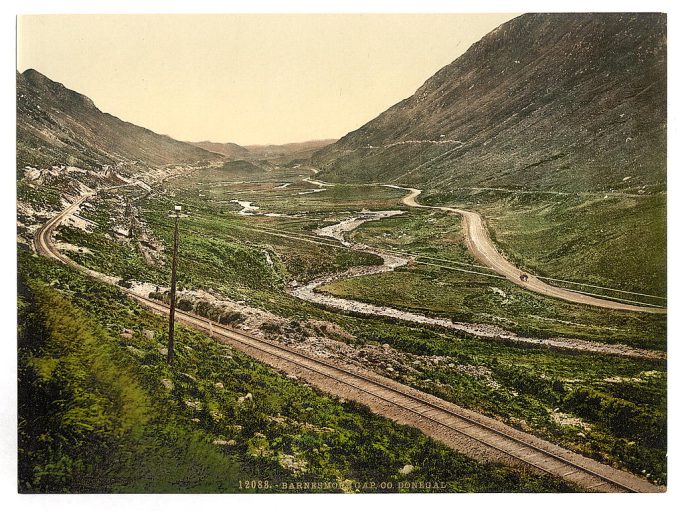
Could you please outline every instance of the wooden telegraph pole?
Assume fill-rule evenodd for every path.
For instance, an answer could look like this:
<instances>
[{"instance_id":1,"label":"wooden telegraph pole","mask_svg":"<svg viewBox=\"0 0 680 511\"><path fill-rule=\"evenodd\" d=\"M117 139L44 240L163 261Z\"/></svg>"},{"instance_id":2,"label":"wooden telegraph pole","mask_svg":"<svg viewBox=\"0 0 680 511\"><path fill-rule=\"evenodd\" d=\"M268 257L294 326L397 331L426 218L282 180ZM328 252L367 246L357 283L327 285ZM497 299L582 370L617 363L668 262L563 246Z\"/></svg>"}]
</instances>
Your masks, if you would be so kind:
<instances>
[{"instance_id":1,"label":"wooden telegraph pole","mask_svg":"<svg viewBox=\"0 0 680 511\"><path fill-rule=\"evenodd\" d=\"M174 230L173 253L171 277L170 304L168 340L167 361L168 365L172 365L174 357L174 324L175 314L176 292L176 272L177 264L178 242L178 224L181 212L181 206L177 205L174 209L174 214L170 216L175 218Z\"/></svg>"}]
</instances>

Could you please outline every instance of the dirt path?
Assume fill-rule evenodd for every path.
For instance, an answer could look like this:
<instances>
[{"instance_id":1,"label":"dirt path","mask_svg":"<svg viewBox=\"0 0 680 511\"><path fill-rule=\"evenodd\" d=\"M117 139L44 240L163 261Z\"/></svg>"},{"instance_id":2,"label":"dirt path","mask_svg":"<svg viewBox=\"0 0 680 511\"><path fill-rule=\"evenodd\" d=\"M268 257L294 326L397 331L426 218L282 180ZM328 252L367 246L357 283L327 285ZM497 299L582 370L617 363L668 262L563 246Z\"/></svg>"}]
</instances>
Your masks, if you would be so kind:
<instances>
[{"instance_id":1,"label":"dirt path","mask_svg":"<svg viewBox=\"0 0 680 511\"><path fill-rule=\"evenodd\" d=\"M457 214L462 217L466 236L467 245L478 261L504 276L511 282L528 290L547 296L575 303L619 310L648 313L663 314L667 312L666 308L628 304L591 296L574 291L564 289L547 284L535 276L518 268L499 253L485 227L481 216L475 212L443 206L429 206L420 204L415 199L423 192L419 189L403 187L395 185L384 185L393 188L402 189L410 192L402 200L408 206L418 208L436 209ZM525 282L519 278L524 273L528 278Z\"/></svg>"}]
</instances>

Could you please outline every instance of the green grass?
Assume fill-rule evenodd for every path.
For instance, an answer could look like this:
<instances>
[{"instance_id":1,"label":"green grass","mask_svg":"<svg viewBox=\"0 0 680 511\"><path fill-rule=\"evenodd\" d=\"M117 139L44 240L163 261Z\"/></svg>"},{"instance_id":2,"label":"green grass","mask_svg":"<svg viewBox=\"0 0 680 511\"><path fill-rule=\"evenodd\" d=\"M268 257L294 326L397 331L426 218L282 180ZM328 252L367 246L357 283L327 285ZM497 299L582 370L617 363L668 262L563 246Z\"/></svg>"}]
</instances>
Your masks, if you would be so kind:
<instances>
[{"instance_id":1,"label":"green grass","mask_svg":"<svg viewBox=\"0 0 680 511\"><path fill-rule=\"evenodd\" d=\"M276 234L281 223L277 219L239 216L230 212L219 214L202 208L192 207L189 216L181 220L181 252L184 256L180 264L184 282L195 281L217 288L230 284L258 289L269 289L280 288L285 280L307 281L324 274L346 270L354 266L378 264L382 261L372 254L351 251L326 245L321 246ZM172 241L172 226L164 211L164 204L160 201L145 203L145 218L168 247ZM285 223L285 231L291 228L289 223ZM267 252L272 264L267 263Z\"/></svg>"},{"instance_id":2,"label":"green grass","mask_svg":"<svg viewBox=\"0 0 680 511\"><path fill-rule=\"evenodd\" d=\"M506 255L521 266L541 275L665 297L666 291L666 193L636 196L608 192L558 195L554 194L527 194L497 191L476 191L462 190L456 194L434 196L423 199L429 203L446 203L470 208L482 214L493 238ZM659 302L646 297L625 296L621 297L654 303Z\"/></svg>"},{"instance_id":3,"label":"green grass","mask_svg":"<svg viewBox=\"0 0 680 511\"><path fill-rule=\"evenodd\" d=\"M431 328L420 328L394 321L361 318L326 310L291 297L281 290L284 280L305 280L361 264L376 264L375 256L274 236L272 230L311 234L317 228L349 216L362 209L403 209L399 201L404 192L375 186L340 186L318 194L296 195L314 187L306 182L275 190L275 186L295 180L297 171L268 172L237 185L215 171L166 183L172 197L155 194L138 200L145 221L167 248L171 242L171 224L166 212L171 202L183 203L190 217L182 219L180 286L213 289L227 296L299 321L318 319L336 323L357 337L346 341L359 346L389 344L404 354L449 358L391 376L403 382L500 419L593 457L665 482L666 369L664 363L550 349L501 341L484 340ZM528 293L499 279L418 264L392 273L358 278L332 284L325 289L349 297L462 320L496 324L520 333L548 337L564 336L664 350L666 343L665 317L625 313L578 306ZM514 245L521 254L534 242L548 255L563 243L560 229L568 227L584 199L580 196L560 213L550 194L535 195L481 192L479 196L464 192L446 201L481 211L488 219L491 231L511 258ZM457 267L476 264L465 248L460 222L457 216L409 209L406 215L364 224L351 235L356 242L454 261ZM124 269L167 284L167 268L134 268L141 261L138 256L122 256L121 243L109 244L95 238L81 241L102 253L86 261L87 265ZM554 275L609 285L618 283L612 271L599 272L598 265L577 254L584 264L568 274L569 257L560 257ZM600 214L617 229L617 239L606 242L612 247L624 247L634 215L606 217L616 203L606 200ZM238 216L238 206L228 202L232 199L255 200L264 212L287 213L312 212L299 218ZM94 234L103 236L108 227L106 217L120 200L113 196L96 204L97 210L86 213L101 224ZM586 216L580 229L564 231L570 235L588 237L597 218ZM586 427L557 421L555 412L583 421ZM574 250L595 253L597 246L576 244ZM503 244L503 221L512 240L512 246ZM621 263L621 276L640 271ZM658 204L641 218L655 219ZM523 221L531 238L522 239ZM653 236L646 241L652 246L659 241Z\"/></svg>"},{"instance_id":4,"label":"green grass","mask_svg":"<svg viewBox=\"0 0 680 511\"><path fill-rule=\"evenodd\" d=\"M58 209L61 204L61 197L58 190L50 187L34 185L30 185L25 179L17 179L17 198L27 203L35 210L46 210L48 211Z\"/></svg>"},{"instance_id":5,"label":"green grass","mask_svg":"<svg viewBox=\"0 0 680 511\"><path fill-rule=\"evenodd\" d=\"M467 249L460 217L438 211L429 211L414 209L409 209L406 214L363 224L351 234L353 241L384 249L403 251L416 255L435 257L469 263L475 263L474 259Z\"/></svg>"},{"instance_id":6,"label":"green grass","mask_svg":"<svg viewBox=\"0 0 680 511\"><path fill-rule=\"evenodd\" d=\"M25 492L232 492L239 480L269 480L270 486L256 491L281 491L281 482L386 482L394 486L402 482L446 481L445 491L571 491L570 487L556 480L491 464L474 462L415 431L375 415L356 403L340 401L299 383L199 333L178 327L175 366L167 368L163 354L165 321L128 301L115 288L92 281L54 263L22 253L20 257L20 391L20 491ZM411 474L401 475L398 470L408 463L416 468ZM301 469L286 468L285 459L293 459ZM238 401L249 393L253 398Z\"/></svg>"},{"instance_id":7,"label":"green grass","mask_svg":"<svg viewBox=\"0 0 680 511\"><path fill-rule=\"evenodd\" d=\"M409 354L430 357L406 371L398 367L390 376L404 383L458 404L475 410L594 458L664 482L666 477L666 362L640 360L581 352L572 352L505 341L485 341L468 336L463 337L440 331L375 320L362 319L340 323L356 337L354 344L380 346L386 343L403 355L402 359L407 361ZM583 421L585 426L562 424L554 417L556 410Z\"/></svg>"},{"instance_id":8,"label":"green grass","mask_svg":"<svg viewBox=\"0 0 680 511\"><path fill-rule=\"evenodd\" d=\"M403 195L402 191L375 185L339 185L325 187L324 192L299 194L320 188L314 184L301 180L309 175L308 171L301 169L283 169L267 172L242 174L211 169L206 169L194 173L191 177L174 179L167 183L168 189L177 196L197 207L216 209L229 209L237 211L239 206L227 202L233 199L253 201L263 212L287 214L307 213L322 214L344 211L359 211L364 208L377 209L393 208L400 204L400 199ZM285 188L276 188L284 183L292 183Z\"/></svg>"},{"instance_id":9,"label":"green grass","mask_svg":"<svg viewBox=\"0 0 680 511\"><path fill-rule=\"evenodd\" d=\"M160 281L168 281L164 271L147 265L136 244L123 242L107 234L105 230L98 229L94 232L88 232L72 227L64 226L59 228L55 240L66 242L76 246L88 248L90 252L68 252L69 257L86 267L99 271L105 274L118 277L123 280L135 280L155 282Z\"/></svg>"},{"instance_id":10,"label":"green grass","mask_svg":"<svg viewBox=\"0 0 680 511\"><path fill-rule=\"evenodd\" d=\"M114 333L89 317L86 311L76 306L61 293L33 281L29 284L23 281L19 313L19 490L24 493L174 492L234 491L237 476L244 473L232 457L213 446L204 432L196 431L158 396L157 384L145 381L140 367L131 367L129 355L116 344Z\"/></svg>"},{"instance_id":11,"label":"green grass","mask_svg":"<svg viewBox=\"0 0 680 511\"><path fill-rule=\"evenodd\" d=\"M334 282L320 289L338 296L411 310L425 314L447 317L457 320L495 324L521 334L549 337L562 336L666 350L666 315L639 314L578 305L538 295L524 290L498 277L490 270L478 267L465 246L463 229L459 217L439 212L411 211L406 215L363 224L351 235L354 241L389 250L403 251L419 257L420 263L392 272ZM424 263L446 266L451 268L431 266ZM472 273L468 271L485 273L491 276Z\"/></svg>"},{"instance_id":12,"label":"green grass","mask_svg":"<svg viewBox=\"0 0 680 511\"><path fill-rule=\"evenodd\" d=\"M537 296L501 279L456 272L420 265L392 272L343 280L324 285L319 290L341 297L358 300L384 306L390 306L434 316L450 318L455 321L461 321L494 324L523 335L543 337L569 337L608 343L619 343L639 347L666 351L666 318L662 315L656 315L606 310L594 307L587 307L545 297Z\"/></svg>"}]
</instances>

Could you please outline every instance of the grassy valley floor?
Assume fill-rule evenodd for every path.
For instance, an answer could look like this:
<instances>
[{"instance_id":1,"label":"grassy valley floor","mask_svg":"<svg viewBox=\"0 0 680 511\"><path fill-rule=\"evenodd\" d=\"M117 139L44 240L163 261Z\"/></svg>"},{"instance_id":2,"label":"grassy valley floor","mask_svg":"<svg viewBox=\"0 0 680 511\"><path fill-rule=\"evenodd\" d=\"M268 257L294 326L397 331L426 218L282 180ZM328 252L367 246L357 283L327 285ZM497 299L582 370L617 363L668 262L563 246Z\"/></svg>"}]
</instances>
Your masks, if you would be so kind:
<instances>
[{"instance_id":1,"label":"grassy valley floor","mask_svg":"<svg viewBox=\"0 0 680 511\"><path fill-rule=\"evenodd\" d=\"M290 169L257 174L231 175L218 168L165 182L163 187L148 194L131 188L98 194L80 214L90 226L68 225L58 231L57 240L70 245L69 256L87 266L120 278L121 283L147 282L150 291L169 282L168 248L172 239L172 224L167 214L171 204L182 203L190 215L181 221L179 280L183 292L204 290L277 316L277 320L263 323L261 333L310 351L329 351L394 379L494 417L592 457L664 483L666 476L666 366L663 360L641 360L561 350L497 340L486 340L435 328L417 327L397 321L362 318L325 309L289 296L284 290L292 281L306 282L318 276L380 262L374 254L350 250L331 240L318 245L314 230L355 215L362 210L408 209L400 203L403 192L378 186L340 186L322 188L303 179L303 171ZM395 272L334 282L323 290L360 300L466 321L495 324L516 332L540 336L561 336L666 351L666 317L613 312L573 305L528 293L499 279L456 270L476 263L465 249L460 223L454 215L409 209L401 216L365 223L350 235L351 240L380 248L409 252L417 261ZM164 325L156 319L154 340L144 339L136 325L143 316L86 300L98 286L90 282L77 291L65 289L74 305L86 311L103 307L95 316L104 326L114 324L108 335L117 340L125 328L133 331L133 341L124 341L125 355L139 357L141 366L157 367L157 380L171 380L173 394L182 385L168 375L160 362ZM56 267L28 257L20 263L36 273L44 283L54 283ZM275 452L273 467L298 451L273 449L270 434L260 431ZM212 439L242 446L254 437L242 438L221 432ZM254 201L261 214L244 216L235 200ZM216 368L199 388L214 400L209 381L221 382L222 375ZM403 467L409 463L394 442L384 449ZM203 303L184 301L182 306L210 316L214 311ZM189 418L207 422L210 413L203 403ZM252 386L236 390L231 401L252 394L258 389ZM238 470L252 470L254 460L240 456ZM336 325L343 334L317 331L319 324ZM208 443L230 455L235 447ZM610 272L601 283L618 285ZM584 265L582 276L591 275L595 267ZM304 415L292 417L298 423L311 422ZM546 234L544 245L559 243ZM480 479L468 487L485 488ZM212 350L200 356L221 357ZM69 273L68 281L85 279ZM63 289L63 275L54 284ZM356 479L351 470L341 477ZM194 402L195 390L184 400ZM122 310L138 310L127 303ZM279 407L267 416L276 417ZM190 406L177 402L180 410ZM311 442L319 450L318 439Z\"/></svg>"}]
</instances>

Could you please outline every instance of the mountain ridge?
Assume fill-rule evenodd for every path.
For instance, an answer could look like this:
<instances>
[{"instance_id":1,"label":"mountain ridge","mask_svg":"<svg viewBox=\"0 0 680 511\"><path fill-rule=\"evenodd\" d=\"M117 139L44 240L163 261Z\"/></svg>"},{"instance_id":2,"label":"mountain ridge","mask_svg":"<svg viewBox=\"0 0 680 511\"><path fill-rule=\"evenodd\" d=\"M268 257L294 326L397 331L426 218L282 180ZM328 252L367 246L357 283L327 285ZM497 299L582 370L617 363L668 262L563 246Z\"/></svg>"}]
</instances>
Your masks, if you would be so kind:
<instances>
[{"instance_id":1,"label":"mountain ridge","mask_svg":"<svg viewBox=\"0 0 680 511\"><path fill-rule=\"evenodd\" d=\"M200 148L226 156L227 158L240 159L248 156L250 152L246 147L238 145L239 144L229 142L225 143L214 142L206 140L204 141L195 142L187 141L186 143Z\"/></svg>"},{"instance_id":2,"label":"mountain ridge","mask_svg":"<svg viewBox=\"0 0 680 511\"><path fill-rule=\"evenodd\" d=\"M185 164L222 159L221 155L204 150L133 124L101 111L90 98L55 81L33 69L29 69L21 73L17 72L16 110L17 116L17 168L34 167L49 167L55 165L76 165L88 169L99 169L106 165L130 163L152 166L162 166L172 164Z\"/></svg>"},{"instance_id":3,"label":"mountain ridge","mask_svg":"<svg viewBox=\"0 0 680 511\"><path fill-rule=\"evenodd\" d=\"M301 158L309 157L316 151L337 141L337 139L315 139L306 141L281 144L257 144L241 145L229 142L225 143L221 143L208 141L194 142L186 142L204 149L222 154L229 158L236 159L259 159L278 158L294 156Z\"/></svg>"}]
</instances>

